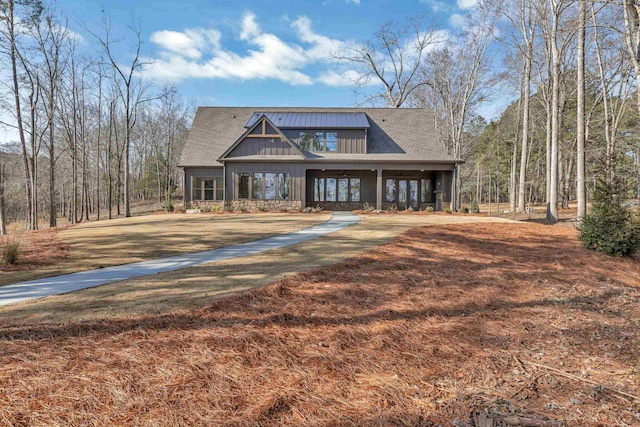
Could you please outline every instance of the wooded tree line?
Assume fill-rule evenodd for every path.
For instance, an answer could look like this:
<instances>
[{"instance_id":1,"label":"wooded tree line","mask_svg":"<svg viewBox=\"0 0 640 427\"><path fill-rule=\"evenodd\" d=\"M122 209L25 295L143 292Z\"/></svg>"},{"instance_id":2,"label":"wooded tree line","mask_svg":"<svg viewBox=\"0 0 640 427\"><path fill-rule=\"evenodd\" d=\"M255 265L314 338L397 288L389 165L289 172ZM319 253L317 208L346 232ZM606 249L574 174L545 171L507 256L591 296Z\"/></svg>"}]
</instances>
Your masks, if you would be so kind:
<instances>
[{"instance_id":1,"label":"wooded tree line","mask_svg":"<svg viewBox=\"0 0 640 427\"><path fill-rule=\"evenodd\" d=\"M5 220L26 220L28 229L37 229L41 219L48 218L49 226L56 226L59 215L67 217L71 223L120 215L130 216L130 200L156 200L160 202L170 199L180 178L176 165L179 153L192 119L193 108L184 102L173 85L155 91L141 79L140 70L143 65L140 32L135 24L127 28L128 33L115 35L106 13L101 25L87 30L93 39L87 40L70 30L65 17L41 0L2 0L0 4L0 61L2 73L0 99L2 127L17 135L17 142L4 147L0 157L0 211L3 234ZM124 63L115 57L117 45L132 42L127 48L134 53Z\"/></svg>"},{"instance_id":2,"label":"wooded tree line","mask_svg":"<svg viewBox=\"0 0 640 427\"><path fill-rule=\"evenodd\" d=\"M589 0L480 0L467 17L459 33L455 35L427 23L427 16L412 17L407 23L383 25L368 44L353 46L335 57L358 67L362 75L358 83L381 82L383 90L365 99L395 107L409 106L430 108L436 116L434 121L453 156L466 160L456 171L453 208L472 201L503 203L507 210L524 212L535 202L546 202L548 220L558 221L558 207L573 199L578 199L578 219L586 214L586 198L599 178L610 181L616 176L626 177L630 196L640 197L640 147L638 125L640 110L640 0L597 1ZM494 101L509 89L518 95L517 100L504 111L499 119L487 123L479 114L479 109L488 101Z\"/></svg>"}]
</instances>

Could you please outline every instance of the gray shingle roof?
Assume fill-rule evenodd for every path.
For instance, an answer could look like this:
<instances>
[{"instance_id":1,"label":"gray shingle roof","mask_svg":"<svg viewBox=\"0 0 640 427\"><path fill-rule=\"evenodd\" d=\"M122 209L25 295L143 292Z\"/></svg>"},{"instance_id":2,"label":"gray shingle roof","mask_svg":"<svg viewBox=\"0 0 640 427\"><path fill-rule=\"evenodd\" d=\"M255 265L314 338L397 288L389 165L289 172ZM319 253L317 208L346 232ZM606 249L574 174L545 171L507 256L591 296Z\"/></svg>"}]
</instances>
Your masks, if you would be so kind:
<instances>
[{"instance_id":1,"label":"gray shingle roof","mask_svg":"<svg viewBox=\"0 0 640 427\"><path fill-rule=\"evenodd\" d=\"M278 112L266 111L264 112L255 112L249 119L245 125L246 128L251 127L263 114L268 117L270 121L280 128L311 129L336 129L340 128L363 129L370 127L366 114L361 112L356 113L352 112L299 112L295 111L283 112Z\"/></svg>"},{"instance_id":2,"label":"gray shingle roof","mask_svg":"<svg viewBox=\"0 0 640 427\"><path fill-rule=\"evenodd\" d=\"M368 133L368 154L309 153L309 159L322 161L341 160L382 162L386 160L397 161L432 162L457 162L454 158L448 154L436 131L434 117L430 110L402 108L398 109L376 108L328 108L294 107L200 107L197 111L189 136L181 155L180 166L203 167L222 166L217 160L246 130L245 125L255 112L342 113L363 113L368 116L370 127Z\"/></svg>"}]
</instances>

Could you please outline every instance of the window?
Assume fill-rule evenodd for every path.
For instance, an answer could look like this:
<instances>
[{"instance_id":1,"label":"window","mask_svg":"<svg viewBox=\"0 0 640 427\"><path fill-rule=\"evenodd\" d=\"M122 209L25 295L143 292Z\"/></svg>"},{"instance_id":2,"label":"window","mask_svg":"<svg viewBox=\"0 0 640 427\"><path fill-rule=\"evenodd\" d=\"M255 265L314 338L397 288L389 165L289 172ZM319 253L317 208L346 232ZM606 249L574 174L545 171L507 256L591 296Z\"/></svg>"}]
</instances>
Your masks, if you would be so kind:
<instances>
[{"instance_id":1,"label":"window","mask_svg":"<svg viewBox=\"0 0 640 427\"><path fill-rule=\"evenodd\" d=\"M431 201L432 187L431 180L429 179L422 179L421 182L421 199L422 203L430 203Z\"/></svg>"},{"instance_id":2,"label":"window","mask_svg":"<svg viewBox=\"0 0 640 427\"><path fill-rule=\"evenodd\" d=\"M391 203L395 203L396 201L396 180L394 179L387 179L386 182L386 202Z\"/></svg>"},{"instance_id":3,"label":"window","mask_svg":"<svg viewBox=\"0 0 640 427\"><path fill-rule=\"evenodd\" d=\"M276 200L276 173L265 173L265 200Z\"/></svg>"},{"instance_id":4,"label":"window","mask_svg":"<svg viewBox=\"0 0 640 427\"><path fill-rule=\"evenodd\" d=\"M407 181L405 180L400 180L399 183L399 190L398 195L399 200L398 200L400 204L406 205L407 201Z\"/></svg>"},{"instance_id":5,"label":"window","mask_svg":"<svg viewBox=\"0 0 640 427\"><path fill-rule=\"evenodd\" d=\"M325 193L325 179L323 178L315 178L314 181L314 201L319 201L323 202L324 201Z\"/></svg>"},{"instance_id":6,"label":"window","mask_svg":"<svg viewBox=\"0 0 640 427\"><path fill-rule=\"evenodd\" d=\"M252 184L251 199L263 199L263 173L252 173Z\"/></svg>"},{"instance_id":7,"label":"window","mask_svg":"<svg viewBox=\"0 0 640 427\"><path fill-rule=\"evenodd\" d=\"M337 151L337 144L338 146L337 137L337 133L335 132L326 132L325 135L326 144L325 147L326 147L325 151L333 152Z\"/></svg>"},{"instance_id":8,"label":"window","mask_svg":"<svg viewBox=\"0 0 640 427\"><path fill-rule=\"evenodd\" d=\"M410 180L409 183L409 198L410 206L414 207L418 207L418 181L416 180Z\"/></svg>"},{"instance_id":9,"label":"window","mask_svg":"<svg viewBox=\"0 0 640 427\"><path fill-rule=\"evenodd\" d=\"M348 186L349 180L345 178L343 178L338 180L338 201L341 202L347 202L349 199L349 191Z\"/></svg>"},{"instance_id":10,"label":"window","mask_svg":"<svg viewBox=\"0 0 640 427\"><path fill-rule=\"evenodd\" d=\"M358 178L351 178L350 181L350 189L351 201L354 202L359 202L360 200L360 179Z\"/></svg>"},{"instance_id":11,"label":"window","mask_svg":"<svg viewBox=\"0 0 640 427\"><path fill-rule=\"evenodd\" d=\"M313 200L316 202L321 202L325 201L330 202L360 202L360 194L361 182L360 178L314 178L313 189Z\"/></svg>"},{"instance_id":12,"label":"window","mask_svg":"<svg viewBox=\"0 0 640 427\"><path fill-rule=\"evenodd\" d=\"M214 180L212 179L205 179L204 182L204 200L213 200L214 198Z\"/></svg>"},{"instance_id":13,"label":"window","mask_svg":"<svg viewBox=\"0 0 640 427\"><path fill-rule=\"evenodd\" d=\"M278 173L278 199L285 200L289 200L289 190L290 186L289 179L289 174L285 173Z\"/></svg>"},{"instance_id":14,"label":"window","mask_svg":"<svg viewBox=\"0 0 640 427\"><path fill-rule=\"evenodd\" d=\"M261 200L273 200L277 199L284 200L288 200L290 195L290 175L287 173L267 173L257 172L255 173L242 173L238 174L238 198Z\"/></svg>"},{"instance_id":15,"label":"window","mask_svg":"<svg viewBox=\"0 0 640 427\"><path fill-rule=\"evenodd\" d=\"M308 151L326 151L333 152L337 151L338 141L337 132L303 132L305 131L299 133L299 143L301 150Z\"/></svg>"},{"instance_id":16,"label":"window","mask_svg":"<svg viewBox=\"0 0 640 427\"><path fill-rule=\"evenodd\" d=\"M193 177L192 180L192 200L201 200L202 198L203 178L199 177Z\"/></svg>"},{"instance_id":17,"label":"window","mask_svg":"<svg viewBox=\"0 0 640 427\"><path fill-rule=\"evenodd\" d=\"M326 201L329 202L335 202L336 200L336 178L327 178L326 181Z\"/></svg>"},{"instance_id":18,"label":"window","mask_svg":"<svg viewBox=\"0 0 640 427\"><path fill-rule=\"evenodd\" d=\"M220 201L224 199L224 183L222 177L193 177L192 179L191 200L196 201L204 200L205 201Z\"/></svg>"},{"instance_id":19,"label":"window","mask_svg":"<svg viewBox=\"0 0 640 427\"><path fill-rule=\"evenodd\" d=\"M300 136L299 143L301 150L308 151L319 151L314 148L319 146L318 136L317 138L318 134L310 132L300 132Z\"/></svg>"},{"instance_id":20,"label":"window","mask_svg":"<svg viewBox=\"0 0 640 427\"><path fill-rule=\"evenodd\" d=\"M250 189L250 175L247 173L240 173L239 176L238 194L238 198L243 199L248 199L250 194L249 187Z\"/></svg>"}]
</instances>

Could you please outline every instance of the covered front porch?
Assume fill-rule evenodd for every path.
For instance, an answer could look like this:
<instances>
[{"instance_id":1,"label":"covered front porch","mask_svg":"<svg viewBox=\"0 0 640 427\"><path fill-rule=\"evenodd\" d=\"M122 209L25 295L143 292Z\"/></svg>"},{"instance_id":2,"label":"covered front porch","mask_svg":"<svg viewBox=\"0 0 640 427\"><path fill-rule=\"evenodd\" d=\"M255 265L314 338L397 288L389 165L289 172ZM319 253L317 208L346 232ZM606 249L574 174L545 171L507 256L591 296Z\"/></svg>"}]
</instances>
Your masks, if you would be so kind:
<instances>
[{"instance_id":1,"label":"covered front porch","mask_svg":"<svg viewBox=\"0 0 640 427\"><path fill-rule=\"evenodd\" d=\"M326 210L355 210L371 208L379 210L423 210L429 206L438 211L448 207L451 197L452 170L390 168L356 169L320 168L322 169L307 169L306 174L306 207L319 207Z\"/></svg>"}]
</instances>

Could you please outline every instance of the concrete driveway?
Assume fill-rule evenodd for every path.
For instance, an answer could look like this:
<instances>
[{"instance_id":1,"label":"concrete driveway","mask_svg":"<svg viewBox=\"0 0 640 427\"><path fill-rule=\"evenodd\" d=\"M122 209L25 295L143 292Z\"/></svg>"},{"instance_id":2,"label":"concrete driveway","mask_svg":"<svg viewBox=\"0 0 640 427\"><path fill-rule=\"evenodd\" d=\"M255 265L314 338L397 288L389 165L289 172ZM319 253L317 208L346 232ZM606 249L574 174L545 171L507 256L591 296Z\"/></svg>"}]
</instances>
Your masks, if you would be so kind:
<instances>
[{"instance_id":1,"label":"concrete driveway","mask_svg":"<svg viewBox=\"0 0 640 427\"><path fill-rule=\"evenodd\" d=\"M359 216L349 212L335 212L329 220L319 225L289 233L228 247L219 248L214 250L191 253L152 260L39 279L7 285L0 287L0 307L24 301L71 292L137 277L182 269L212 262L248 256L305 242L334 232L343 229L359 222Z\"/></svg>"}]
</instances>

